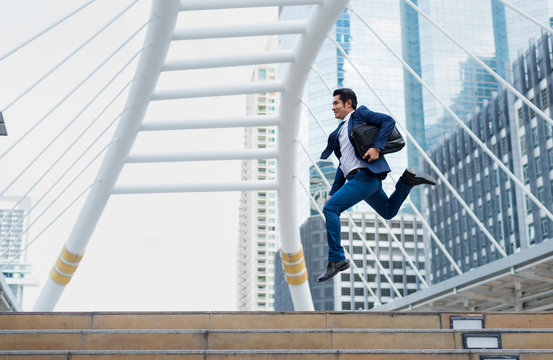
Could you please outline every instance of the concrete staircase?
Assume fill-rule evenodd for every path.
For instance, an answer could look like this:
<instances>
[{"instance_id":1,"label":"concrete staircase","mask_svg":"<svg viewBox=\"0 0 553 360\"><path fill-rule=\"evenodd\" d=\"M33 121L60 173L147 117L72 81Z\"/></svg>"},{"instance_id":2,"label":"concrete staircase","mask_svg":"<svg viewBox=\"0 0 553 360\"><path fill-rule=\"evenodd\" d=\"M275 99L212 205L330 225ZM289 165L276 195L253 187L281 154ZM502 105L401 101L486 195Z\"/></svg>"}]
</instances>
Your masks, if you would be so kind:
<instances>
[{"instance_id":1,"label":"concrete staircase","mask_svg":"<svg viewBox=\"0 0 553 360\"><path fill-rule=\"evenodd\" d=\"M494 359L553 360L553 313L508 313L462 314L446 313L303 312L292 313L261 312L210 312L96 313L0 313L0 359L39 360L131 359L142 360L158 359L217 360L230 359L367 360L489 360Z\"/></svg>"}]
</instances>

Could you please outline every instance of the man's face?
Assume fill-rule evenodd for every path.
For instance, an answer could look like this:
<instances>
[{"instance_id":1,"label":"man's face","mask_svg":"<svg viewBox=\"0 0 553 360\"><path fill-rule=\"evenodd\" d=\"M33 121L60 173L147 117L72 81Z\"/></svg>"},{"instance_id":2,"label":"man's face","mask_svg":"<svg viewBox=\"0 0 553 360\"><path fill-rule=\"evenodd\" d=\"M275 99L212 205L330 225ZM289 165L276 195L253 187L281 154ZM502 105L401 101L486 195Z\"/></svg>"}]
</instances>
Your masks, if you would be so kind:
<instances>
[{"instance_id":1,"label":"man's face","mask_svg":"<svg viewBox=\"0 0 553 360\"><path fill-rule=\"evenodd\" d=\"M351 100L346 101L345 105L338 94L333 98L332 107L332 111L333 111L336 118L339 119L343 120L346 116L348 114L352 111L354 110L351 105Z\"/></svg>"}]
</instances>

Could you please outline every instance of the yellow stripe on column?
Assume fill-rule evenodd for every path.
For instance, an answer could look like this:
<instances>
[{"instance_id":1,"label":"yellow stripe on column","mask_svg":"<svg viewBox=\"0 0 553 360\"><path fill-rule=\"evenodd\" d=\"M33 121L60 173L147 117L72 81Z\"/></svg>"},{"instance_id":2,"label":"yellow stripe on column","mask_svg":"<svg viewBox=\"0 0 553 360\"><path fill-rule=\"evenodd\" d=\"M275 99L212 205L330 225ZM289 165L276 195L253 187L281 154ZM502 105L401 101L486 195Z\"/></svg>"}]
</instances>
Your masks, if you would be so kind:
<instances>
[{"instance_id":1,"label":"yellow stripe on column","mask_svg":"<svg viewBox=\"0 0 553 360\"><path fill-rule=\"evenodd\" d=\"M306 267L305 261L303 255L303 247L296 253L292 253L290 254L284 253L281 249L280 254L281 252L282 265L285 273L285 277L288 284L293 285L300 285L308 280L308 273Z\"/></svg>"},{"instance_id":2,"label":"yellow stripe on column","mask_svg":"<svg viewBox=\"0 0 553 360\"><path fill-rule=\"evenodd\" d=\"M57 261L55 267L61 271L62 272L68 274L73 274L75 271L78 265L79 264L68 264L63 261L60 256Z\"/></svg>"},{"instance_id":3,"label":"yellow stripe on column","mask_svg":"<svg viewBox=\"0 0 553 360\"><path fill-rule=\"evenodd\" d=\"M308 277L308 274L306 269L303 273L297 276L291 276L287 274L286 275L286 279L288 284L293 285L300 285L307 281Z\"/></svg>"},{"instance_id":4,"label":"yellow stripe on column","mask_svg":"<svg viewBox=\"0 0 553 360\"><path fill-rule=\"evenodd\" d=\"M82 255L75 254L68 251L64 246L60 255L58 258L54 267L50 273L50 278L55 282L62 285L65 285L69 283L79 263L82 258Z\"/></svg>"},{"instance_id":5,"label":"yellow stripe on column","mask_svg":"<svg viewBox=\"0 0 553 360\"><path fill-rule=\"evenodd\" d=\"M50 273L50 278L55 282L59 284L64 285L68 284L71 279L71 276L68 276L60 274L54 267Z\"/></svg>"},{"instance_id":6,"label":"yellow stripe on column","mask_svg":"<svg viewBox=\"0 0 553 360\"><path fill-rule=\"evenodd\" d=\"M285 253L284 253L281 248L281 258L284 262L291 263L295 263L299 261L299 260L303 258L303 247L301 247L299 251L299 252L291 254Z\"/></svg>"},{"instance_id":7,"label":"yellow stripe on column","mask_svg":"<svg viewBox=\"0 0 553 360\"><path fill-rule=\"evenodd\" d=\"M67 262L72 263L79 263L82 258L82 255L75 254L68 251L64 246L62 250L62 252L60 256Z\"/></svg>"},{"instance_id":8,"label":"yellow stripe on column","mask_svg":"<svg viewBox=\"0 0 553 360\"><path fill-rule=\"evenodd\" d=\"M294 264L289 264L285 262L283 262L283 267L285 272L292 274L296 274L301 272L306 266L305 265L305 261L303 257L298 263Z\"/></svg>"}]
</instances>

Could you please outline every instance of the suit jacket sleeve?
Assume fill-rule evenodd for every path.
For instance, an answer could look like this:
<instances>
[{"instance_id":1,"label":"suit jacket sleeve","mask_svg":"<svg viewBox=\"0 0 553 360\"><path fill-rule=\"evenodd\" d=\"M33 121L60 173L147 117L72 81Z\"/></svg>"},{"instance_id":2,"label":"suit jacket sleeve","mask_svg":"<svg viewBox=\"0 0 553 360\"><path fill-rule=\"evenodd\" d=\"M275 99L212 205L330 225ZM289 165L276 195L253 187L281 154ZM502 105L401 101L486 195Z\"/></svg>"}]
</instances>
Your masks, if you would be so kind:
<instances>
[{"instance_id":1,"label":"suit jacket sleeve","mask_svg":"<svg viewBox=\"0 0 553 360\"><path fill-rule=\"evenodd\" d=\"M370 110L364 106L362 106L356 110L365 122L371 125L375 125L380 127L380 131L373 145L374 148L384 149L386 142L390 136L395 126L395 120L390 116L386 114L375 112Z\"/></svg>"},{"instance_id":2,"label":"suit jacket sleeve","mask_svg":"<svg viewBox=\"0 0 553 360\"><path fill-rule=\"evenodd\" d=\"M329 196L331 196L339 190L344 184L346 179L340 167L338 167L332 187L329 193Z\"/></svg>"}]
</instances>

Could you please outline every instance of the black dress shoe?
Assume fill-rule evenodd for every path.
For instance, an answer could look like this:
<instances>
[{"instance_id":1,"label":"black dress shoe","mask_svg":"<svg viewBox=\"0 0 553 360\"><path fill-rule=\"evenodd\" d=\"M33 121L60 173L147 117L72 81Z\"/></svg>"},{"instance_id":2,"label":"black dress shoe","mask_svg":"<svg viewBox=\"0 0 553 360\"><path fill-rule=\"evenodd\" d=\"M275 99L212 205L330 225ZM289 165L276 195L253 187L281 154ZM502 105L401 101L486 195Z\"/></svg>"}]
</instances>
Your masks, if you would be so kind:
<instances>
[{"instance_id":1,"label":"black dress shoe","mask_svg":"<svg viewBox=\"0 0 553 360\"><path fill-rule=\"evenodd\" d=\"M436 185L436 179L430 175L425 173L416 173L411 169L407 168L404 172L400 179L408 185L413 186L419 185L423 184Z\"/></svg>"},{"instance_id":2,"label":"black dress shoe","mask_svg":"<svg viewBox=\"0 0 553 360\"><path fill-rule=\"evenodd\" d=\"M326 270L323 274L318 277L318 282L322 282L330 279L335 276L338 272L348 269L350 265L348 260L347 259L343 261L333 262L328 262Z\"/></svg>"}]
</instances>

